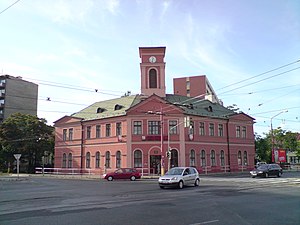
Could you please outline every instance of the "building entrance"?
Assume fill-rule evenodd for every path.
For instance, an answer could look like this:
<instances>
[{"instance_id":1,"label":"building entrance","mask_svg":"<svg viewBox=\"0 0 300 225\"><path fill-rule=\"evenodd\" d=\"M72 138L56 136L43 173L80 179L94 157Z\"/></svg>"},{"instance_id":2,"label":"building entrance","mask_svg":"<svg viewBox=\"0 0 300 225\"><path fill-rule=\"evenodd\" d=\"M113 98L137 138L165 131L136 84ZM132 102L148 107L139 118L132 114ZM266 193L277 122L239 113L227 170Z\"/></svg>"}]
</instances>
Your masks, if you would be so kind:
<instances>
[{"instance_id":1,"label":"building entrance","mask_svg":"<svg viewBox=\"0 0 300 225\"><path fill-rule=\"evenodd\" d=\"M150 155L150 171L151 171L150 173L156 174L160 174L161 168L161 156L159 155Z\"/></svg>"}]
</instances>

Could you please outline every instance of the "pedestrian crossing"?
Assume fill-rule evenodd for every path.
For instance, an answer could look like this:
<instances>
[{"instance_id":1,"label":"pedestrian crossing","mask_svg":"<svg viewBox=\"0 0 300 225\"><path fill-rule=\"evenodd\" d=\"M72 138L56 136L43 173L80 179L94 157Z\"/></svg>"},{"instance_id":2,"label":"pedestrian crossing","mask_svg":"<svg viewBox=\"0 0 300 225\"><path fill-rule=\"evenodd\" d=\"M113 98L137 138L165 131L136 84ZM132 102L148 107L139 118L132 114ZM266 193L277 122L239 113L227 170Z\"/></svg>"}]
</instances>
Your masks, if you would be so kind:
<instances>
[{"instance_id":1,"label":"pedestrian crossing","mask_svg":"<svg viewBox=\"0 0 300 225\"><path fill-rule=\"evenodd\" d=\"M232 177L203 177L200 182L221 182L235 184L243 184L249 186L258 186L256 187L265 186L276 186L295 185L299 185L300 187L300 178L286 178L282 177L268 178L262 178L258 177L256 178L252 178L238 177L240 178Z\"/></svg>"}]
</instances>

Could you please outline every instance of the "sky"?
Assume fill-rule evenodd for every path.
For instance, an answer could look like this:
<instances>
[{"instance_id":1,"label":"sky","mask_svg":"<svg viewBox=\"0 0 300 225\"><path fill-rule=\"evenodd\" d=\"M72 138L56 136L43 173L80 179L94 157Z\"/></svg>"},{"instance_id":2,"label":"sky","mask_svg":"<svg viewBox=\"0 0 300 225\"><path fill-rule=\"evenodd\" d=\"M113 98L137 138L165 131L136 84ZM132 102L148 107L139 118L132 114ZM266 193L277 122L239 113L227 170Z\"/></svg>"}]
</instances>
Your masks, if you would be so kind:
<instances>
[{"instance_id":1,"label":"sky","mask_svg":"<svg viewBox=\"0 0 300 225\"><path fill-rule=\"evenodd\" d=\"M51 126L55 121L66 115L70 115L98 101L118 98L130 90L132 94L140 94L140 68L139 47L149 47L166 46L166 89L169 94L173 94L173 78L191 76L206 75L217 95L223 102L225 106L235 105L241 111L255 118L254 132L262 136L270 131L271 125L275 128L280 127L287 131L300 132L300 1L293 0L130 0L0 0L0 75L20 76L25 80L39 84L38 105L38 117L46 119Z\"/></svg>"}]
</instances>

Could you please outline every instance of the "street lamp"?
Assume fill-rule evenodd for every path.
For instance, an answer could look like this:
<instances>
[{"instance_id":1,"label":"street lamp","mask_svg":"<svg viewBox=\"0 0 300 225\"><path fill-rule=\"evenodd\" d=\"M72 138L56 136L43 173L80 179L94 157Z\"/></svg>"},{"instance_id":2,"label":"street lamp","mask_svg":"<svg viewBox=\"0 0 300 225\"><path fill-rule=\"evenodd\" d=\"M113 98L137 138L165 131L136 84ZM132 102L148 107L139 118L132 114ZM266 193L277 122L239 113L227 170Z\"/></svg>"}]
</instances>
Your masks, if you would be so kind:
<instances>
[{"instance_id":1,"label":"street lamp","mask_svg":"<svg viewBox=\"0 0 300 225\"><path fill-rule=\"evenodd\" d=\"M155 114L160 116L160 127L161 141L160 145L161 143L161 155L160 170L162 171L160 171L162 176L163 176L165 171L164 168L164 162L163 145L163 124L164 126L163 122L164 118L163 117L164 113L163 115L162 108L161 111L154 112L152 111L148 111L147 114Z\"/></svg>"},{"instance_id":2,"label":"street lamp","mask_svg":"<svg viewBox=\"0 0 300 225\"><path fill-rule=\"evenodd\" d=\"M273 118L274 118L279 115L283 113L289 112L287 111L289 110L284 110L280 112L272 117L271 118L271 135L272 141L271 139L272 145L272 154L274 154L274 138L273 127L272 122Z\"/></svg>"}]
</instances>

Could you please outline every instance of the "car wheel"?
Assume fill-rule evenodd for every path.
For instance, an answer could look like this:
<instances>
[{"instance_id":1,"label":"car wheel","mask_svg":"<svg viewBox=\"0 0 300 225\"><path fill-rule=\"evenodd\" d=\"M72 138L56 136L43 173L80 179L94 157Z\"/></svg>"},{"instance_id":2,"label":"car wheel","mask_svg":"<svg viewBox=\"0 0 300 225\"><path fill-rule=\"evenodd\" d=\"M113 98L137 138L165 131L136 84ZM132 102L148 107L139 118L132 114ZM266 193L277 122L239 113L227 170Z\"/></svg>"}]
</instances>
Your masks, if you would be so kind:
<instances>
[{"instance_id":1,"label":"car wheel","mask_svg":"<svg viewBox=\"0 0 300 225\"><path fill-rule=\"evenodd\" d=\"M136 179L136 177L135 176L131 176L130 180L133 181L137 180Z\"/></svg>"},{"instance_id":2,"label":"car wheel","mask_svg":"<svg viewBox=\"0 0 300 225\"><path fill-rule=\"evenodd\" d=\"M194 185L195 186L199 186L200 180L198 179L196 179Z\"/></svg>"},{"instance_id":3,"label":"car wheel","mask_svg":"<svg viewBox=\"0 0 300 225\"><path fill-rule=\"evenodd\" d=\"M266 171L265 176L266 179L267 177L268 179L269 175Z\"/></svg>"},{"instance_id":4,"label":"car wheel","mask_svg":"<svg viewBox=\"0 0 300 225\"><path fill-rule=\"evenodd\" d=\"M281 177L282 175L282 173L278 172L277 177Z\"/></svg>"},{"instance_id":5,"label":"car wheel","mask_svg":"<svg viewBox=\"0 0 300 225\"><path fill-rule=\"evenodd\" d=\"M180 181L178 184L178 188L181 189L182 189L184 185L183 181Z\"/></svg>"},{"instance_id":6,"label":"car wheel","mask_svg":"<svg viewBox=\"0 0 300 225\"><path fill-rule=\"evenodd\" d=\"M113 177L111 176L110 176L106 179L109 181L113 181Z\"/></svg>"},{"instance_id":7,"label":"car wheel","mask_svg":"<svg viewBox=\"0 0 300 225\"><path fill-rule=\"evenodd\" d=\"M160 186L161 189L164 189L164 186Z\"/></svg>"}]
</instances>

